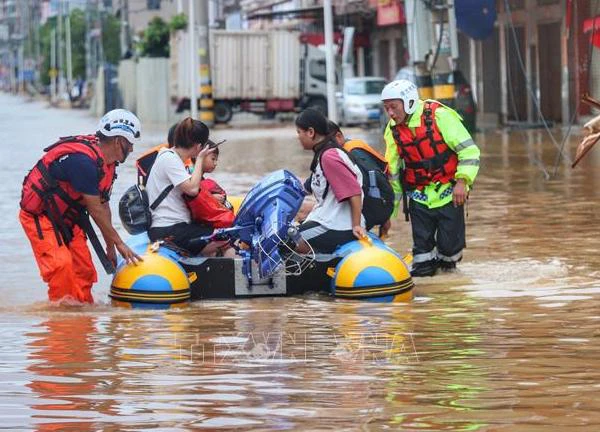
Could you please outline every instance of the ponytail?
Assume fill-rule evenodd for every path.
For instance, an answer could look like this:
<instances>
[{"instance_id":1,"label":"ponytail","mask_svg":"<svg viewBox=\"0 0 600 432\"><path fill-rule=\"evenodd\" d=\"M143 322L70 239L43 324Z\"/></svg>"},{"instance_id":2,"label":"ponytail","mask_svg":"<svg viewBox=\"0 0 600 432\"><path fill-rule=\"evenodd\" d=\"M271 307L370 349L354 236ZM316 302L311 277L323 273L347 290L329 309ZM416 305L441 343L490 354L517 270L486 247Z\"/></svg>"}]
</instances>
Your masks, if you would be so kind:
<instances>
[{"instance_id":1,"label":"ponytail","mask_svg":"<svg viewBox=\"0 0 600 432\"><path fill-rule=\"evenodd\" d=\"M209 128L202 122L188 117L180 122L175 129L173 143L174 147L184 148L188 149L198 144L205 145L208 140L209 134Z\"/></svg>"}]
</instances>

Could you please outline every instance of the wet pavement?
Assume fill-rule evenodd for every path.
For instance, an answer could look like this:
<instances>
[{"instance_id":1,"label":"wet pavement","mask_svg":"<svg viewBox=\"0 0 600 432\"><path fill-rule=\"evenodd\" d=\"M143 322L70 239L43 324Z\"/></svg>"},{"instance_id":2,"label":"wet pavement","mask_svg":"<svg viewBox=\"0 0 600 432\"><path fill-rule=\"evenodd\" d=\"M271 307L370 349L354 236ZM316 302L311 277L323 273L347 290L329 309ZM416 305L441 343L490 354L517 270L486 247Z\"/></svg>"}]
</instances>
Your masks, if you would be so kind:
<instances>
[{"instance_id":1,"label":"wet pavement","mask_svg":"<svg viewBox=\"0 0 600 432\"><path fill-rule=\"evenodd\" d=\"M467 250L458 272L415 280L417 298L410 304L378 304L333 300L323 296L206 302L167 311L143 311L112 308L108 302L109 278L103 274L94 289L97 305L72 309L49 307L29 246L16 218L22 177L57 136L94 131L95 120L82 111L62 111L0 93L0 213L0 260L3 264L0 353L0 427L12 430L180 430L185 429L300 430L502 430L539 431L553 425L561 429L597 431L600 427L599 311L600 305L599 205L600 185L600 148L595 150L573 171L566 160L558 164L557 175L546 179L543 171L554 172L557 149L544 130L506 132L491 130L474 136L482 151L482 168L468 205ZM214 176L231 194L243 194L266 172L285 167L302 177L307 174L311 155L301 150L292 124L259 128L234 127L214 129L213 137L229 141L221 147L220 165ZM144 143L119 170L112 206L135 179L134 158L145 149L164 140L166 130L144 130ZM389 243L400 252L410 250L410 225L397 219ZM352 128L346 134L381 146L378 132ZM570 156L579 139L578 130L564 146ZM552 129L560 145L563 130Z\"/></svg>"}]
</instances>

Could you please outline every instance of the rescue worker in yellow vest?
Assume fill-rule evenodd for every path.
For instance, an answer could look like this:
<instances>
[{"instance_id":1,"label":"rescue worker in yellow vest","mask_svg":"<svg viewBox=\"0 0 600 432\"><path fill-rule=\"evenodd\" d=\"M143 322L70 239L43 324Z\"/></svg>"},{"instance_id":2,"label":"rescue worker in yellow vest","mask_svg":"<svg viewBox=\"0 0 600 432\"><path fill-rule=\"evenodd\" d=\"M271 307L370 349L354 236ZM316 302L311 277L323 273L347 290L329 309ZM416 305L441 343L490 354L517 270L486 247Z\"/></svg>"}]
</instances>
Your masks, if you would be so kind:
<instances>
[{"instance_id":1,"label":"rescue worker in yellow vest","mask_svg":"<svg viewBox=\"0 0 600 432\"><path fill-rule=\"evenodd\" d=\"M462 250L466 246L465 237L464 205L471 187L478 173L480 161L480 151L463 125L461 116L450 108L434 100L419 100L417 87L411 81L398 80L385 85L381 95L385 111L390 118L385 130L386 155L389 165L395 197L394 216L398 214L399 204L402 198L404 215L411 221L413 240L413 263L411 275L416 276L433 276L438 268L451 271L462 258Z\"/></svg>"}]
</instances>

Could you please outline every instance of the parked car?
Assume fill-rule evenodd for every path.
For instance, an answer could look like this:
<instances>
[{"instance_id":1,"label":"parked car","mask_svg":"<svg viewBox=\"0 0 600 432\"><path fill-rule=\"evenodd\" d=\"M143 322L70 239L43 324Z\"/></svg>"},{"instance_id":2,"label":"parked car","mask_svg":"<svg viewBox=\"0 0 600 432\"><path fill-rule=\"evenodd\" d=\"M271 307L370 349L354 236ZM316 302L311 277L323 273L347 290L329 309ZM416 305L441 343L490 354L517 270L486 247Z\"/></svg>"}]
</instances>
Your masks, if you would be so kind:
<instances>
[{"instance_id":1,"label":"parked car","mask_svg":"<svg viewBox=\"0 0 600 432\"><path fill-rule=\"evenodd\" d=\"M472 89L461 71L455 70L448 80L452 80L455 86L455 102L453 107L462 116L464 125L470 133L474 133L476 129L476 105L473 96ZM403 79L408 80L416 84L416 81L414 69L410 67L402 67L397 73L394 79L396 80Z\"/></svg>"},{"instance_id":2,"label":"parked car","mask_svg":"<svg viewBox=\"0 0 600 432\"><path fill-rule=\"evenodd\" d=\"M348 78L344 80L342 91L337 93L338 117L341 125L358 124L365 124L375 122L379 122L381 114L381 92L387 83L386 79L382 77L367 76L367 77Z\"/></svg>"}]
</instances>

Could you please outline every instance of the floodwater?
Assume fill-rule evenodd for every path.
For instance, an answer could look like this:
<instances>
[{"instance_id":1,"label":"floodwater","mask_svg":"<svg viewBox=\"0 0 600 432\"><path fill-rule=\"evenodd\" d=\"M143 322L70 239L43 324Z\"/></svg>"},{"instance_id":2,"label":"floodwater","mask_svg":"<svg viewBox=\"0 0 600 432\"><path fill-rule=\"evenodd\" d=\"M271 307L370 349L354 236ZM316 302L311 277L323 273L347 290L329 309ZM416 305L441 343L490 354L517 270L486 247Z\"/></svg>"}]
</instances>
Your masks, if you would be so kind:
<instances>
[{"instance_id":1,"label":"floodwater","mask_svg":"<svg viewBox=\"0 0 600 432\"><path fill-rule=\"evenodd\" d=\"M546 180L543 169L553 174L557 150L544 130L480 133L475 137L482 150L482 170L468 206L468 249L457 273L416 280L416 299L410 304L378 304L332 300L322 296L195 303L186 308L163 311L135 311L110 307L108 300L109 278L102 274L94 290L97 305L81 308L50 307L27 242L16 219L21 180L47 145L60 135L94 131L95 121L84 112L51 109L40 103L0 95L0 227L0 259L2 271L0 318L0 428L12 430L214 430L234 428L242 430L424 430L541 431L552 425L564 430L600 430L600 272L598 198L600 191L600 148L596 149L573 171L564 160L558 164L557 175ZM227 138L215 176L231 194L243 193L266 172L283 167L305 176L311 155L301 151L292 127L216 129L215 138ZM389 243L402 252L410 249L410 226L399 218ZM114 193L116 199L134 181L133 156L120 170ZM164 132L156 129L144 133L144 149L163 140ZM375 142L378 134L350 128L346 134ZM577 130L566 146L566 154L571 156L579 138ZM559 145L564 131L554 129Z\"/></svg>"}]
</instances>

